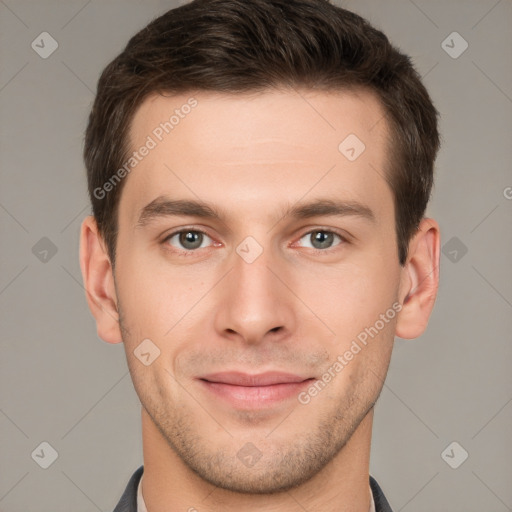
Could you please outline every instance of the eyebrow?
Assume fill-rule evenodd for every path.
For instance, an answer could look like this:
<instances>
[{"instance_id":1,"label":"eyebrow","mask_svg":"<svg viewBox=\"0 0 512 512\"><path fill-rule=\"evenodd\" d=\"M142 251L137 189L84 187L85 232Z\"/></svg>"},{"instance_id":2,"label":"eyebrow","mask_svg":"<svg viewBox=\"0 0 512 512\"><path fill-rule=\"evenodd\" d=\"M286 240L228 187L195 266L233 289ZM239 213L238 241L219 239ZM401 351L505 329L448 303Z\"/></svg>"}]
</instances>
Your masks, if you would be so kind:
<instances>
[{"instance_id":1,"label":"eyebrow","mask_svg":"<svg viewBox=\"0 0 512 512\"><path fill-rule=\"evenodd\" d=\"M225 215L209 203L197 200L186 200L180 199L172 200L164 196L160 196L142 208L137 223L137 227L143 227L159 218L173 216L189 216L222 221ZM347 201L328 199L318 199L307 203L300 203L290 207L282 214L282 219L289 217L300 220L319 216L356 216L376 224L376 217L373 211L368 206L356 201Z\"/></svg>"}]
</instances>

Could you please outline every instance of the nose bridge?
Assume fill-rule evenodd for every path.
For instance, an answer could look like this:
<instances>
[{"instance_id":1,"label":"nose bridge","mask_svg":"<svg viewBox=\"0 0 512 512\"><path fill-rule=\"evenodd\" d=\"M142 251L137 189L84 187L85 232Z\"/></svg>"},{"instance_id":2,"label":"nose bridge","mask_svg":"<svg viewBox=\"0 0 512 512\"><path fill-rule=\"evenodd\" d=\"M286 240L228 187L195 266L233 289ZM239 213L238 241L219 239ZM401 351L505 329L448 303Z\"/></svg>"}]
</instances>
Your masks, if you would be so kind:
<instances>
[{"instance_id":1,"label":"nose bridge","mask_svg":"<svg viewBox=\"0 0 512 512\"><path fill-rule=\"evenodd\" d=\"M283 267L283 262L279 260L279 255L272 251L270 247L262 247L253 237L247 237L236 248L232 255L230 268L232 268L223 284L216 314L216 327L220 333L237 333L247 342L260 342L270 330L276 333L279 329L282 334L289 333L294 327L293 296L277 276Z\"/></svg>"}]
</instances>

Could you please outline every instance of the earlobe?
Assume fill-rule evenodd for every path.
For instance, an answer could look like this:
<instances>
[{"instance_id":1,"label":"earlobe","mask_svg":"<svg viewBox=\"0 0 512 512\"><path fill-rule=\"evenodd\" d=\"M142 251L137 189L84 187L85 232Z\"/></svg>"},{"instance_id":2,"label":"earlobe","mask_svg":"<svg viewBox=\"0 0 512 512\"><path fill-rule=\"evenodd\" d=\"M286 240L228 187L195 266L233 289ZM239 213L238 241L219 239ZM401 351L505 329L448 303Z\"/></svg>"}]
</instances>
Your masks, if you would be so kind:
<instances>
[{"instance_id":1,"label":"earlobe","mask_svg":"<svg viewBox=\"0 0 512 512\"><path fill-rule=\"evenodd\" d=\"M425 330L436 299L439 281L440 235L439 225L433 219L425 218L421 222L417 232L412 239L409 245L409 252L406 264L402 270L400 293L400 299L403 306L398 317L395 332L396 336L406 339L418 338Z\"/></svg>"},{"instance_id":2,"label":"earlobe","mask_svg":"<svg viewBox=\"0 0 512 512\"><path fill-rule=\"evenodd\" d=\"M118 343L122 341L119 325L119 317L117 309L117 300L111 263L98 230L96 221L93 216L87 216L82 223L80 237L80 264L88 305L96 321L98 337L109 343Z\"/></svg>"}]
</instances>

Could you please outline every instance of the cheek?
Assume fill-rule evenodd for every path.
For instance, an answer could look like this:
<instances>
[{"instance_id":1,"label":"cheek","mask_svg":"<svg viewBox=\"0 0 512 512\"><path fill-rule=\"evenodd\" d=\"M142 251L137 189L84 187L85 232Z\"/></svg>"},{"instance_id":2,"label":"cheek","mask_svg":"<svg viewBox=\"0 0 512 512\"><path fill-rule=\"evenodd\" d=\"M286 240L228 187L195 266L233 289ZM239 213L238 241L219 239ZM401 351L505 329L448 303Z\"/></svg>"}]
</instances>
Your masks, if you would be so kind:
<instances>
[{"instance_id":1,"label":"cheek","mask_svg":"<svg viewBox=\"0 0 512 512\"><path fill-rule=\"evenodd\" d=\"M341 266L337 268L332 267L310 275L303 281L298 296L307 297L307 305L336 335L337 341L349 340L356 336L364 328L374 324L376 320L390 308L396 299L398 287L398 273L391 268L387 270L383 264L377 261Z\"/></svg>"},{"instance_id":2,"label":"cheek","mask_svg":"<svg viewBox=\"0 0 512 512\"><path fill-rule=\"evenodd\" d=\"M161 363L165 359L167 367L172 367L171 360L190 343L191 333L207 328L206 321L211 319L214 311L205 309L208 304L208 292L215 284L214 269L206 269L201 274L197 270L192 272L184 266L172 267L162 257L151 262L127 253L116 271L119 287L118 291L123 313L123 327L128 331L124 338L126 349L132 353L141 341L148 338L157 345L162 355L156 361Z\"/></svg>"},{"instance_id":3,"label":"cheek","mask_svg":"<svg viewBox=\"0 0 512 512\"><path fill-rule=\"evenodd\" d=\"M164 267L157 261L151 261L147 256L134 249L123 248L125 252L119 251L120 256L118 261L116 274L120 298L129 319L145 320L146 324L153 324L155 320L161 318L170 322L169 312L177 312L177 307L183 300L183 296L187 287L183 279L179 276L178 272L170 273L169 268Z\"/></svg>"}]
</instances>

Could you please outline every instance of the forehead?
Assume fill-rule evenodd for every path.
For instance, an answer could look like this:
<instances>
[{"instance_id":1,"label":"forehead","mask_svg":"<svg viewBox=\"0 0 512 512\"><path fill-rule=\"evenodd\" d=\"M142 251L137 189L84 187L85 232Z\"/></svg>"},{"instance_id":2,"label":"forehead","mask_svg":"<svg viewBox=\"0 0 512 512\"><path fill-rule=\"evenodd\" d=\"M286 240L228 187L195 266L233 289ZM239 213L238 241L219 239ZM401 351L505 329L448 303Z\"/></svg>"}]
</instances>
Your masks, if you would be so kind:
<instances>
[{"instance_id":1,"label":"forehead","mask_svg":"<svg viewBox=\"0 0 512 512\"><path fill-rule=\"evenodd\" d=\"M368 91L350 91L332 93L297 90L281 91L273 90L260 93L233 95L205 92L168 96L152 95L141 104L132 120L130 135L132 149L138 154L124 188L120 205L120 217L126 213L134 223L140 209L159 196L194 198L237 208L239 214L256 215L255 209L269 208L271 204L294 202L307 195L316 196L336 195L342 198L373 204L379 216L392 214L392 195L384 179L388 156L388 128L380 101Z\"/></svg>"}]
</instances>

